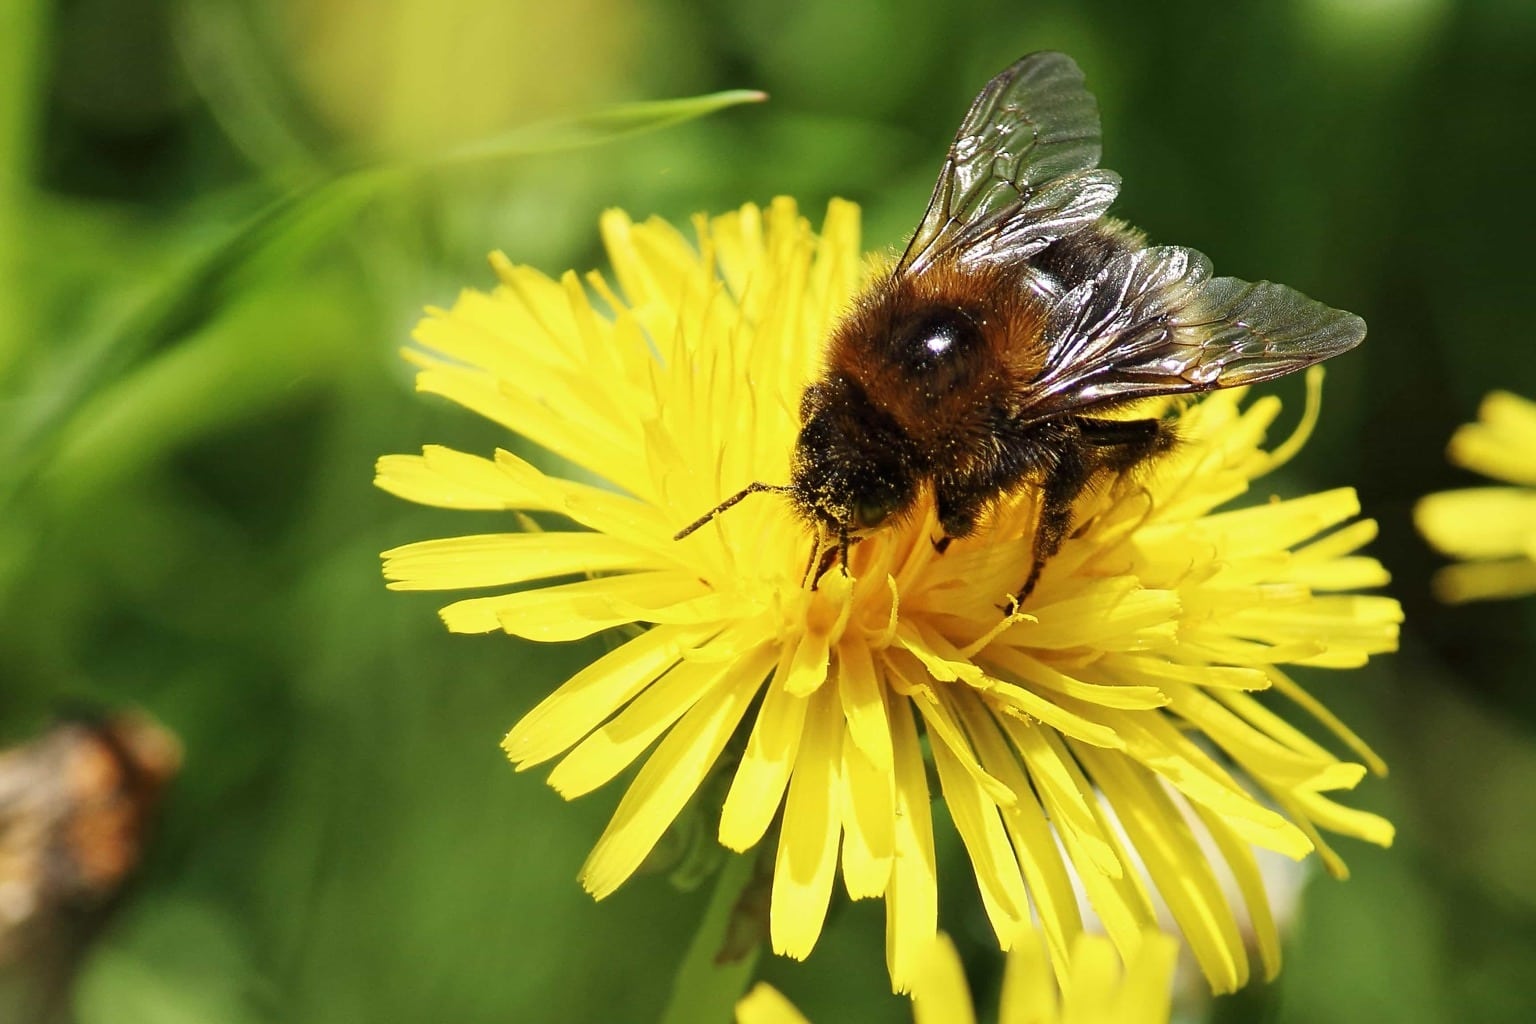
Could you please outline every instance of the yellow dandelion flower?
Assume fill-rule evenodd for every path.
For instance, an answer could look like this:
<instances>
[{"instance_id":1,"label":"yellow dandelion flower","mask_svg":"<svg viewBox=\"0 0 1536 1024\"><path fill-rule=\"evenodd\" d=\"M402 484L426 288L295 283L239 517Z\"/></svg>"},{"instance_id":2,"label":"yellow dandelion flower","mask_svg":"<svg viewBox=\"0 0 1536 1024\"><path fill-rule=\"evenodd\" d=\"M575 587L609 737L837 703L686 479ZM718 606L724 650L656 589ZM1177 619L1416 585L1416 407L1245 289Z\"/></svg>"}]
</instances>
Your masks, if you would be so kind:
<instances>
[{"instance_id":1,"label":"yellow dandelion flower","mask_svg":"<svg viewBox=\"0 0 1536 1024\"><path fill-rule=\"evenodd\" d=\"M1487 395L1479 408L1478 421L1458 427L1448 446L1447 457L1457 465L1513 485L1470 488L1432 494L1420 500L1415 510L1416 525L1430 544L1464 564L1449 566L1437 573L1434 583L1437 595L1449 603L1517 596L1536 592L1536 404L1509 392L1495 391Z\"/></svg>"},{"instance_id":2,"label":"yellow dandelion flower","mask_svg":"<svg viewBox=\"0 0 1536 1024\"><path fill-rule=\"evenodd\" d=\"M1102 935L1080 934L1074 942L1071 970L1058 986L1051 973L1039 934L1025 933L1013 945L1007 959L999 1015L1001 1021L1034 1024L1166 1024L1170 1017L1173 978L1177 948L1171 937L1151 930L1127 959L1123 973L1115 946ZM960 959L949 937L941 933L933 939L912 980L911 994L915 1024L975 1024L976 1017ZM809 1024L808 1020L777 990L761 981L736 1005L736 1024Z\"/></svg>"},{"instance_id":3,"label":"yellow dandelion flower","mask_svg":"<svg viewBox=\"0 0 1536 1024\"><path fill-rule=\"evenodd\" d=\"M1269 451L1260 446L1280 403L1220 391L1178 414L1179 446L1154 466L1080 498L1073 533L1050 560L1023 610L1006 619L999 609L1030 568L1037 495L1027 489L1002 501L976 534L937 552L933 510L855 545L849 574L836 569L807 585L815 538L779 496L756 496L680 542L676 531L750 480L787 480L802 388L817 370L823 339L872 270L861 257L857 207L833 201L819 234L786 199L695 222L696 242L666 223L608 212L600 224L619 289L600 276L551 278L494 256L500 287L431 312L415 333L418 388L466 406L580 468L559 477L505 450L486 458L441 447L380 459L378 485L406 499L445 507L555 513L574 527L426 541L385 552L385 576L397 590L530 587L457 601L441 610L449 630L564 642L635 623L649 626L565 682L511 730L503 746L520 771L558 759L548 782L573 799L641 765L580 874L586 889L602 899L631 877L711 771L730 771L717 837L730 850L753 849L778 823L768 931L776 952L803 959L817 942L838 874L850 898L884 898L891 978L904 991L938 928L932 799L943 798L956 825L1002 946L1036 915L1061 970L1081 929L1074 874L1117 947L1132 951L1154 919L1152 888L1162 895L1215 990L1236 989L1249 975L1241 933L1202 842L1229 864L1256 923L1266 971L1277 969L1278 947L1251 846L1301 857L1315 850L1342 872L1320 829L1387 844L1390 824L1332 801L1380 761L1279 666L1351 667L1395 646L1400 610L1392 599L1343 592L1386 582L1380 564L1356 552L1376 534L1348 489L1218 511L1297 449L1317 410L1313 400L1298 436ZM1352 750L1364 765L1335 757L1253 694L1265 688L1301 706Z\"/></svg>"}]
</instances>

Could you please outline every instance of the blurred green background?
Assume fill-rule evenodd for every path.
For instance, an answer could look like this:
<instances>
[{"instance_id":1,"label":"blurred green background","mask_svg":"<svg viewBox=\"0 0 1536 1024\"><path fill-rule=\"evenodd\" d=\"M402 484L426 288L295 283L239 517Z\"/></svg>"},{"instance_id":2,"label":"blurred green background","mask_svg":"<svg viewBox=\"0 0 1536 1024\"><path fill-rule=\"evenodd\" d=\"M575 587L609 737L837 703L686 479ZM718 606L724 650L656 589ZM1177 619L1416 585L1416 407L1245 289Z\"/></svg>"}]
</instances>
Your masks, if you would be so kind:
<instances>
[{"instance_id":1,"label":"blurred green background","mask_svg":"<svg viewBox=\"0 0 1536 1024\"><path fill-rule=\"evenodd\" d=\"M1367 318L1371 339L1332 366L1320 432L1274 491L1357 485L1409 616L1400 653L1363 671L1302 677L1390 760L1393 775L1365 783L1355 799L1399 824L1390 852L1343 841L1353 880L1312 879L1299 910L1282 979L1211 1008L1217 1021L1536 1021L1536 601L1442 609L1428 595L1435 558L1411 532L1408 510L1421 493L1472 482L1442 462L1443 442L1492 386L1536 395L1531 318L1536 222L1536 5L1524 0L1312 0L1276 4L919 2L392 0L0 0L0 727L16 742L68 704L146 708L180 735L186 754L143 874L84 967L76 991L80 1021L108 1022L654 1021L705 898L649 875L597 906L574 879L620 788L566 806L537 775L515 775L496 747L506 727L596 649L447 635L431 595L386 593L376 553L409 540L511 527L492 518L410 507L370 487L374 457L438 442L483 452L509 441L468 413L415 396L398 353L422 307L492 281L483 256L494 247L548 271L601 266L595 218L607 206L679 218L790 193L815 217L831 195L863 202L868 245L896 245L915 222L960 113L987 78L1026 51L1056 47L1076 57L1103 106L1106 163L1126 178L1117 211L1160 240L1198 246L1227 274L1278 279ZM765 962L762 972L822 1022L911 1019L885 986L879 906L841 904L809 963ZM578 149L551 148L609 130L506 132L623 102L762 88L771 101ZM960 849L942 839L943 914L984 994L1000 976ZM444 156L489 138L500 157L443 166Z\"/></svg>"}]
</instances>

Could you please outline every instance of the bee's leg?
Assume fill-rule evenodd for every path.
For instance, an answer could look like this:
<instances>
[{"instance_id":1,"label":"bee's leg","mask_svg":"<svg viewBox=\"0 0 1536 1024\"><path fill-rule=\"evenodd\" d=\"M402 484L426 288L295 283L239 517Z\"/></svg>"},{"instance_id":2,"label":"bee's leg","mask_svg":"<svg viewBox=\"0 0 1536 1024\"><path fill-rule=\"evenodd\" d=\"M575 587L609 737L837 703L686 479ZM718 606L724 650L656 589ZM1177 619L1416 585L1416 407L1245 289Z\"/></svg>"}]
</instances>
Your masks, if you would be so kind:
<instances>
[{"instance_id":1,"label":"bee's leg","mask_svg":"<svg viewBox=\"0 0 1536 1024\"><path fill-rule=\"evenodd\" d=\"M1095 467L1121 472L1151 457L1169 450L1178 440L1172 425L1161 419L1116 420L1078 418L1075 422L1083 440L1093 447L1098 457Z\"/></svg>"},{"instance_id":2,"label":"bee's leg","mask_svg":"<svg viewBox=\"0 0 1536 1024\"><path fill-rule=\"evenodd\" d=\"M968 536L974 532L982 510L993 491L990 487L977 485L967 486L962 482L950 481L937 488L936 498L938 519L943 535L932 542L937 553L942 556L954 540Z\"/></svg>"},{"instance_id":3,"label":"bee's leg","mask_svg":"<svg viewBox=\"0 0 1536 1024\"><path fill-rule=\"evenodd\" d=\"M1088 483L1101 471L1122 472L1171 447L1177 439L1170 425L1161 419L1118 420L1075 418L1061 425L1073 429L1082 443L1063 445L1063 452L1075 452L1078 457L1060 459L1044 479L1031 571L1007 612L1012 615L1034 589L1046 562L1058 551L1071 530L1073 505Z\"/></svg>"},{"instance_id":4,"label":"bee's leg","mask_svg":"<svg viewBox=\"0 0 1536 1024\"><path fill-rule=\"evenodd\" d=\"M1092 477L1094 467L1078 460L1064 461L1045 480L1042 487L1039 515L1035 533L1032 565L1028 576L1005 610L1011 616L1032 592L1047 561L1058 552L1071 527L1074 502Z\"/></svg>"},{"instance_id":5,"label":"bee's leg","mask_svg":"<svg viewBox=\"0 0 1536 1024\"><path fill-rule=\"evenodd\" d=\"M1050 437L1046 445L1015 437L998 456L965 475L941 476L934 481L938 521L944 535L933 544L941 555L953 540L967 537L975 532L983 511L991 501L1027 477L1042 477L1046 475L1049 455L1061 447L1056 441L1061 429L1049 424Z\"/></svg>"},{"instance_id":6,"label":"bee's leg","mask_svg":"<svg viewBox=\"0 0 1536 1024\"><path fill-rule=\"evenodd\" d=\"M851 546L860 542L864 538L857 536L851 536L844 525L837 530L835 544L820 543L813 547L805 575L811 579L810 590L818 589L820 579L836 565L840 563L845 576L851 576L849 559ZM814 574L810 573L814 563Z\"/></svg>"},{"instance_id":7,"label":"bee's leg","mask_svg":"<svg viewBox=\"0 0 1536 1024\"><path fill-rule=\"evenodd\" d=\"M809 589L813 591L818 589L820 579L828 570L836 556L836 549L819 542L811 547L804 572L801 577L809 581Z\"/></svg>"}]
</instances>

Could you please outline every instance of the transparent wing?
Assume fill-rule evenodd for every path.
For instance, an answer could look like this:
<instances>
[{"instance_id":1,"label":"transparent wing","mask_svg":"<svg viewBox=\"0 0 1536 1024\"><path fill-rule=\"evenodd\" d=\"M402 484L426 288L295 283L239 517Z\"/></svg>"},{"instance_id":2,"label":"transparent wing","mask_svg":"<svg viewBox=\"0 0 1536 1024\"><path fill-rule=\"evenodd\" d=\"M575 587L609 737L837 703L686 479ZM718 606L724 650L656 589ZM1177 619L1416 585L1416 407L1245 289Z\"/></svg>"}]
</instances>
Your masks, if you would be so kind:
<instances>
[{"instance_id":1,"label":"transparent wing","mask_svg":"<svg viewBox=\"0 0 1536 1024\"><path fill-rule=\"evenodd\" d=\"M1259 382L1282 376L1353 348L1366 336L1365 322L1355 315L1321 304L1288 287L1270 282L1251 283L1232 278L1212 278L1210 261L1196 250L1172 246L1148 248L1116 258L1094 278L1069 291L1049 312L1041 337L1046 349L1045 370L1021 389L1016 405L1018 423L1033 422L1120 399L1203 391Z\"/></svg>"},{"instance_id":2,"label":"transparent wing","mask_svg":"<svg viewBox=\"0 0 1536 1024\"><path fill-rule=\"evenodd\" d=\"M1057 239L1093 222L1104 213L1119 191L1119 176L1096 168L1101 154L1100 126L1096 100L1085 87L1082 72L1068 56L1046 51L1025 56L991 80L973 102L950 148L926 212L899 263L897 272L919 272L946 253L955 253L964 264L1026 258Z\"/></svg>"}]
</instances>

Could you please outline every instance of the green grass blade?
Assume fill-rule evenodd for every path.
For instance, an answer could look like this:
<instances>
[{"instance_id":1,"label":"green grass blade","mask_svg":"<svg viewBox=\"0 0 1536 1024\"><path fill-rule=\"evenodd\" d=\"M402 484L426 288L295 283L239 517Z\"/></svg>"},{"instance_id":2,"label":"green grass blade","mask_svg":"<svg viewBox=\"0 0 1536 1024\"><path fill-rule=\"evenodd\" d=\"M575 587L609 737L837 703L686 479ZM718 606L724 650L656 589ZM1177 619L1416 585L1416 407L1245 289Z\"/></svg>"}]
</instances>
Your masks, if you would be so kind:
<instances>
[{"instance_id":1,"label":"green grass blade","mask_svg":"<svg viewBox=\"0 0 1536 1024\"><path fill-rule=\"evenodd\" d=\"M441 154L416 161L412 166L423 168L579 149L635 135L668 128L736 106L766 101L768 94L753 90L729 90L711 94L677 99L623 104L580 116L539 122L492 137L449 149Z\"/></svg>"}]
</instances>

